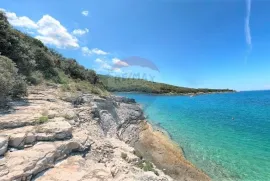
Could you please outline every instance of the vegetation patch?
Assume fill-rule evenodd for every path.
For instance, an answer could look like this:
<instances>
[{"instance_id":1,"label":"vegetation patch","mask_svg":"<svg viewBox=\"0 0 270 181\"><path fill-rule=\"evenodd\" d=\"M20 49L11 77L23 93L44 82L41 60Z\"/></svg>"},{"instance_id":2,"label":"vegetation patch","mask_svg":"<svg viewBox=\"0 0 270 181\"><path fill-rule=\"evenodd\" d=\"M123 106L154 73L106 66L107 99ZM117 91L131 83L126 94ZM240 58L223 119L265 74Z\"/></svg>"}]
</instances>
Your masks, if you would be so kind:
<instances>
[{"instance_id":1,"label":"vegetation patch","mask_svg":"<svg viewBox=\"0 0 270 181\"><path fill-rule=\"evenodd\" d=\"M159 175L159 174L157 170L155 170L153 165L150 161L144 160L142 155L141 152L137 151L139 150L134 150L133 153L135 155L139 158L139 160L136 164L136 166L145 171L150 171L154 172L158 177Z\"/></svg>"},{"instance_id":2,"label":"vegetation patch","mask_svg":"<svg viewBox=\"0 0 270 181\"><path fill-rule=\"evenodd\" d=\"M27 95L27 89L25 81L23 76L19 76L18 71L17 67L16 69L16 64L10 59L6 57L2 56L0 56L0 108L5 106L9 99L11 98L23 96Z\"/></svg>"},{"instance_id":3,"label":"vegetation patch","mask_svg":"<svg viewBox=\"0 0 270 181\"><path fill-rule=\"evenodd\" d=\"M47 120L49 120L47 116L42 116L35 122L38 124L43 124L47 122L49 121Z\"/></svg>"},{"instance_id":4,"label":"vegetation patch","mask_svg":"<svg viewBox=\"0 0 270 181\"><path fill-rule=\"evenodd\" d=\"M146 160L140 160L136 165L136 166L145 171L151 171L154 172L158 177L159 174L154 168L153 164L150 162Z\"/></svg>"},{"instance_id":5,"label":"vegetation patch","mask_svg":"<svg viewBox=\"0 0 270 181\"><path fill-rule=\"evenodd\" d=\"M26 87L21 78L24 77L29 84L37 85L44 82L51 82L61 84L68 89L69 83L75 82L74 89L79 90L86 91L90 93L102 94L105 89L98 76L95 71L86 68L78 64L78 62L74 59L64 57L59 53L53 49L46 47L41 41L30 36L15 29L10 25L4 12L0 11L0 47L1 55L6 57L4 59L2 56L0 62L4 61L5 66L1 65L0 77L6 77L1 75L8 73L5 71L9 71L9 75L6 83L10 82L13 84L17 83L17 87L9 84L7 88L16 91L18 95L23 93L22 88ZM5 62L8 57L8 64Z\"/></svg>"},{"instance_id":6,"label":"vegetation patch","mask_svg":"<svg viewBox=\"0 0 270 181\"><path fill-rule=\"evenodd\" d=\"M203 93L224 92L231 92L234 90L224 89L198 89L183 87L175 86L162 83L159 83L138 78L126 78L109 76L103 75L99 75L101 81L104 85L107 90L109 91L116 92L139 92L155 94L199 94Z\"/></svg>"}]
</instances>

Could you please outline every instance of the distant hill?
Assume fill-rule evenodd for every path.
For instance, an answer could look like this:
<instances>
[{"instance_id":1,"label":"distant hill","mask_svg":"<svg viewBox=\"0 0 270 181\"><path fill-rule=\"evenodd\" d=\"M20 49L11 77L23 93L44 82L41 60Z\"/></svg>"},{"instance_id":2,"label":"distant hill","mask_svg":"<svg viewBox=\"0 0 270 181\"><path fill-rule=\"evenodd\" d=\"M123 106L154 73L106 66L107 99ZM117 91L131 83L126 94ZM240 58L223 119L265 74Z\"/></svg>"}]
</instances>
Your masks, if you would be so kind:
<instances>
[{"instance_id":1,"label":"distant hill","mask_svg":"<svg viewBox=\"0 0 270 181\"><path fill-rule=\"evenodd\" d=\"M233 90L227 89L197 89L184 87L180 87L162 83L153 82L142 79L125 78L108 76L104 75L99 75L101 81L104 85L107 90L113 92L141 92L145 93L162 94L200 94L204 93L225 92L233 92Z\"/></svg>"}]
</instances>

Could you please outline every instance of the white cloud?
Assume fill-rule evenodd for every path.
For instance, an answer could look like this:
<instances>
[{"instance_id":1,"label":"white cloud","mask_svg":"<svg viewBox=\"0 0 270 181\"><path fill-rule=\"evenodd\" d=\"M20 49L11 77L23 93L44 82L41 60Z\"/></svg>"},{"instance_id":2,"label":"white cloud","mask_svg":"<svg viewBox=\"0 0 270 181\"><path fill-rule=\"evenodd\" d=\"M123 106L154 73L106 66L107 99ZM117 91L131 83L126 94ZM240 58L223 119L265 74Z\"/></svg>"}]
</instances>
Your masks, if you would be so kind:
<instances>
[{"instance_id":1,"label":"white cloud","mask_svg":"<svg viewBox=\"0 0 270 181\"><path fill-rule=\"evenodd\" d=\"M79 46L77 38L71 35L64 26L62 26L60 22L49 15L45 15L37 22L38 28L37 30L40 35L36 36L36 38L40 40L46 44L49 44L54 45L59 48L68 48L66 47L74 48L78 48Z\"/></svg>"},{"instance_id":2,"label":"white cloud","mask_svg":"<svg viewBox=\"0 0 270 181\"><path fill-rule=\"evenodd\" d=\"M112 68L112 66L110 65L105 61L99 58L98 58L94 61L99 64L100 64L100 69L111 70Z\"/></svg>"},{"instance_id":3,"label":"white cloud","mask_svg":"<svg viewBox=\"0 0 270 181\"><path fill-rule=\"evenodd\" d=\"M113 64L117 66L122 66L120 67L125 66L123 67L129 66L128 63L125 62L120 60L121 59L115 58L112 59Z\"/></svg>"},{"instance_id":4,"label":"white cloud","mask_svg":"<svg viewBox=\"0 0 270 181\"><path fill-rule=\"evenodd\" d=\"M34 30L35 31L36 31L38 36L34 37L42 41L43 43L56 46L58 48L78 48L79 46L77 38L71 35L65 27L57 20L49 15L45 15L37 22L35 22L29 18L25 16L18 17L15 13L7 11L3 9L0 10L4 11L7 17L10 24L16 27L26 28L27 32L31 32L31 34L35 34Z\"/></svg>"},{"instance_id":5,"label":"white cloud","mask_svg":"<svg viewBox=\"0 0 270 181\"><path fill-rule=\"evenodd\" d=\"M112 67L112 65L111 65L106 61L99 58L98 58L94 61L100 65L100 66L98 70L99 71L111 71L116 73L120 73L123 71L119 68Z\"/></svg>"},{"instance_id":6,"label":"white cloud","mask_svg":"<svg viewBox=\"0 0 270 181\"><path fill-rule=\"evenodd\" d=\"M103 63L104 61L102 59L98 58L94 61L98 63Z\"/></svg>"},{"instance_id":7,"label":"white cloud","mask_svg":"<svg viewBox=\"0 0 270 181\"><path fill-rule=\"evenodd\" d=\"M103 63L102 66L103 69L111 70L112 69L111 65L110 65L107 63Z\"/></svg>"},{"instance_id":8,"label":"white cloud","mask_svg":"<svg viewBox=\"0 0 270 181\"><path fill-rule=\"evenodd\" d=\"M122 70L119 68L113 68L113 71L117 73L122 73Z\"/></svg>"},{"instance_id":9,"label":"white cloud","mask_svg":"<svg viewBox=\"0 0 270 181\"><path fill-rule=\"evenodd\" d=\"M245 30L246 42L250 49L252 48L252 40L251 35L250 24L251 8L251 0L246 0L246 6L247 14L245 20Z\"/></svg>"},{"instance_id":10,"label":"white cloud","mask_svg":"<svg viewBox=\"0 0 270 181\"><path fill-rule=\"evenodd\" d=\"M72 34L74 35L78 35L81 36L89 32L89 29L85 28L86 29L77 29L73 30Z\"/></svg>"},{"instance_id":11,"label":"white cloud","mask_svg":"<svg viewBox=\"0 0 270 181\"><path fill-rule=\"evenodd\" d=\"M80 13L84 16L88 16L89 12L86 10L85 10Z\"/></svg>"},{"instance_id":12,"label":"white cloud","mask_svg":"<svg viewBox=\"0 0 270 181\"><path fill-rule=\"evenodd\" d=\"M33 29L37 28L37 26L35 22L29 18L25 16L18 17L16 14L16 13L11 12L7 11L4 9L0 9L2 11L6 14L7 17L9 22L10 22L10 24L14 26L26 28Z\"/></svg>"},{"instance_id":13,"label":"white cloud","mask_svg":"<svg viewBox=\"0 0 270 181\"><path fill-rule=\"evenodd\" d=\"M95 54L96 55L106 55L109 53L102 50L96 48L92 49L90 49L87 47L82 47L82 51L85 56L88 55L88 56L91 55Z\"/></svg>"}]
</instances>

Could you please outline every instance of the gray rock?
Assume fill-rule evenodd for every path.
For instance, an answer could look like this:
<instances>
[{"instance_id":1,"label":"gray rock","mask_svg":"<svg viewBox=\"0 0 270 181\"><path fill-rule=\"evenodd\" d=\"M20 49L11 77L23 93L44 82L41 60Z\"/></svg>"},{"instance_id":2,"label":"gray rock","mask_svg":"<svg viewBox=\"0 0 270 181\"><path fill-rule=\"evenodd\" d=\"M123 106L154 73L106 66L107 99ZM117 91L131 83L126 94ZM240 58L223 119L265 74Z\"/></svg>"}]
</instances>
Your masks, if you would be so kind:
<instances>
[{"instance_id":1,"label":"gray rock","mask_svg":"<svg viewBox=\"0 0 270 181\"><path fill-rule=\"evenodd\" d=\"M135 99L125 97L117 96L111 96L112 100L118 102L131 104L136 103Z\"/></svg>"},{"instance_id":2,"label":"gray rock","mask_svg":"<svg viewBox=\"0 0 270 181\"><path fill-rule=\"evenodd\" d=\"M9 137L7 136L0 136L0 156L4 155L6 153L8 146Z\"/></svg>"}]
</instances>

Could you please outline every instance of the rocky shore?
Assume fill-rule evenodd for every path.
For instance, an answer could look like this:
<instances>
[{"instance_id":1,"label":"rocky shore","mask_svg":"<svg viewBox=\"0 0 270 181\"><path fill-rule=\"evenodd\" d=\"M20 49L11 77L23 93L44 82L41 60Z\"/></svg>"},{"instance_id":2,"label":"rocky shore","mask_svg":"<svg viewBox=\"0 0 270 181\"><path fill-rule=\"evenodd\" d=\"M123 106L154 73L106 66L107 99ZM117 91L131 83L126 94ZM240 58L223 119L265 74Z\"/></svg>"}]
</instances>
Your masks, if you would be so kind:
<instances>
[{"instance_id":1,"label":"rocky shore","mask_svg":"<svg viewBox=\"0 0 270 181\"><path fill-rule=\"evenodd\" d=\"M47 180L60 181L79 181L96 180L100 181L121 180L161 181L180 180L209 180L211 179L187 161L185 159L180 148L175 145L172 141L159 131L154 131L151 126L146 121L140 105L136 104L135 100L116 96L101 97L89 94L63 92L56 86L29 87L29 96L24 100L11 102L12 109L9 112L1 113L0 118L0 181L7 181L16 180L20 181L31 180L43 181Z\"/></svg>"}]
</instances>

